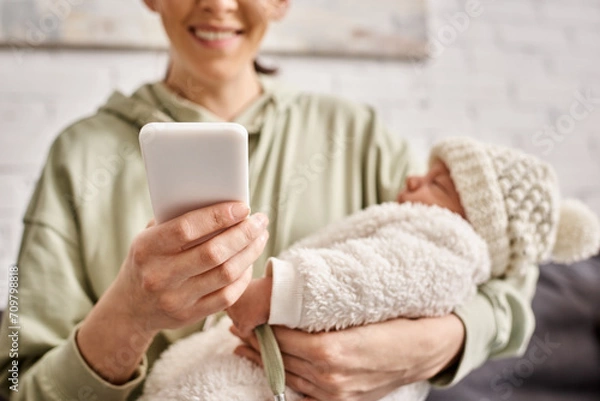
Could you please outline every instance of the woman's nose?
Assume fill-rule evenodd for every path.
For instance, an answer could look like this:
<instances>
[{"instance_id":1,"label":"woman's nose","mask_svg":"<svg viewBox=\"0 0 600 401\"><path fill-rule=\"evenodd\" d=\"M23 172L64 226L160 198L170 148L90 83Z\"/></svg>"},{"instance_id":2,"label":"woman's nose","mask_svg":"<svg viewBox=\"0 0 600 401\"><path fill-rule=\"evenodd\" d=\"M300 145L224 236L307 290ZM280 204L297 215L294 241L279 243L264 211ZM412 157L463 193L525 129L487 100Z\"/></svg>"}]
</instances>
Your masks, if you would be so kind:
<instances>
[{"instance_id":1,"label":"woman's nose","mask_svg":"<svg viewBox=\"0 0 600 401\"><path fill-rule=\"evenodd\" d=\"M237 0L198 0L197 3L203 11L210 12L216 14L224 13L229 12L237 8Z\"/></svg>"}]
</instances>

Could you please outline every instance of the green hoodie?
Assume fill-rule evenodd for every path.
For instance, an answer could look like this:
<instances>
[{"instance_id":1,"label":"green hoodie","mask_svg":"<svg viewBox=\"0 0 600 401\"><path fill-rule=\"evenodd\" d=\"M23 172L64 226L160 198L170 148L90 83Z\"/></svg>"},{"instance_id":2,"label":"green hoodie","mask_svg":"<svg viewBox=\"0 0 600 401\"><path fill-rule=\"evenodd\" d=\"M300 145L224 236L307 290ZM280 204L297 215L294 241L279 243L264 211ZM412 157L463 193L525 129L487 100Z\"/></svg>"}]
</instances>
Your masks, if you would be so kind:
<instances>
[{"instance_id":1,"label":"green hoodie","mask_svg":"<svg viewBox=\"0 0 600 401\"><path fill-rule=\"evenodd\" d=\"M138 131L145 123L156 121L218 121L217 117L205 109L173 94L161 82L143 86L130 97L116 92L95 115L77 122L61 133L54 143L24 218L25 229L18 260L18 313L4 315L0 336L0 372L3 393L10 392L14 400L135 400L148 368L170 343L202 328L202 323L179 330L165 330L155 338L136 375L129 383L117 386L105 382L88 367L78 351L74 338L77 327L115 278L132 241L152 217L144 168L138 144ZM264 94L235 120L249 130L251 208L269 214L271 235L264 253L255 264L255 276L262 275L266 259L277 254L297 240L329 223L376 203L393 200L409 172L417 168L404 141L389 135L371 109L327 96L304 94L284 89L263 78ZM467 330L465 351L458 368L435 379L440 385L457 381L491 355L513 354L523 350L533 330L533 319L529 305L538 271L533 267L526 277L513 281L495 280L479 293L474 301L457 311ZM14 386L13 357L8 353L16 336L18 340L18 386ZM9 391L10 385L19 392Z\"/></svg>"}]
</instances>

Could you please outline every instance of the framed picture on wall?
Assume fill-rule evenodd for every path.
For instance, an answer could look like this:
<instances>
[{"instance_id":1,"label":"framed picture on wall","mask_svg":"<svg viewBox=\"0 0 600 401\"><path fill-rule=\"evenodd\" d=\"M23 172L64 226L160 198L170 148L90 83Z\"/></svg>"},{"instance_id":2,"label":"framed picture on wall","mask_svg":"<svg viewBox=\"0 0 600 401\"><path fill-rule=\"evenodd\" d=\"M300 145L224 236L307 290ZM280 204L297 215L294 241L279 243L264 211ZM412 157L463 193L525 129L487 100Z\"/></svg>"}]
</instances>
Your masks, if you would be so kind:
<instances>
[{"instance_id":1,"label":"framed picture on wall","mask_svg":"<svg viewBox=\"0 0 600 401\"><path fill-rule=\"evenodd\" d=\"M345 56L352 57L400 58L419 59L425 57L427 40L426 27L426 9L425 0L292 0L288 16L284 20L273 25L264 44L263 52L276 54ZM55 47L146 49L165 49L167 43L158 17L148 10L140 0L0 0L0 45L20 48Z\"/></svg>"}]
</instances>

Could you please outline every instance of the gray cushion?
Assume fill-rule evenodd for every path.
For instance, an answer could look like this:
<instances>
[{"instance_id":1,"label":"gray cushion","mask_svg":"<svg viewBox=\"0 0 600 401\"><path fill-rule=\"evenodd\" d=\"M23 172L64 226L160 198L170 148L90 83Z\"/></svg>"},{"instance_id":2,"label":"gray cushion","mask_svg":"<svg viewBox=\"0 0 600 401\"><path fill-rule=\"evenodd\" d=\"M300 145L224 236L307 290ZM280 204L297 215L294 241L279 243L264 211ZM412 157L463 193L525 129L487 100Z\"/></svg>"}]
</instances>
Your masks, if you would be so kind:
<instances>
[{"instance_id":1,"label":"gray cushion","mask_svg":"<svg viewBox=\"0 0 600 401\"><path fill-rule=\"evenodd\" d=\"M600 255L592 259L570 266L549 264L541 267L541 274L533 304L533 309L536 316L536 330L524 357L490 361L471 373L460 383L451 389L433 391L427 401L456 400L497 401L600 401Z\"/></svg>"}]
</instances>

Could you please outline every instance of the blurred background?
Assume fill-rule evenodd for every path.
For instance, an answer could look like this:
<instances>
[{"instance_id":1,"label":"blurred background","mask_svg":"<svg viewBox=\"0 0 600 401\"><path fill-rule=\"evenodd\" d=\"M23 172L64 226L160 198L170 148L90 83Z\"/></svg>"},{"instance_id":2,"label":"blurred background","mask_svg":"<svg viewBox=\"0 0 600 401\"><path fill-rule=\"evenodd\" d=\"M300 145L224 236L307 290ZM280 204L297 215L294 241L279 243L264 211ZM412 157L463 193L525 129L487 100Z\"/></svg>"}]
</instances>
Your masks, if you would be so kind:
<instances>
[{"instance_id":1,"label":"blurred background","mask_svg":"<svg viewBox=\"0 0 600 401\"><path fill-rule=\"evenodd\" d=\"M300 90L334 94L374 106L393 133L407 138L424 158L434 140L449 135L465 135L524 149L550 162L557 170L564 196L578 197L600 215L600 0L292 0L291 15L271 31L261 58L264 63L280 68L280 78ZM0 311L5 305L7 268L16 261L22 226L21 219L50 145L58 132L77 119L93 113L115 89L129 94L144 82L163 79L168 57L158 20L142 6L142 0L0 0ZM533 307L539 322L530 347L523 357L486 364L449 393L434 393L429 400L593 401L600 395L600 312L600 256L570 269L560 266L544 266ZM539 350L546 352L540 363Z\"/></svg>"},{"instance_id":2,"label":"blurred background","mask_svg":"<svg viewBox=\"0 0 600 401\"><path fill-rule=\"evenodd\" d=\"M280 78L301 90L330 93L373 105L392 131L409 139L423 156L435 138L459 134L522 148L549 161L556 167L564 195L579 197L600 214L600 0L480 0L343 1L293 0L291 15L272 35L262 60L280 68ZM21 219L51 141L61 130L76 119L93 113L116 88L128 94L144 82L163 78L168 55L162 47L161 35L150 13L141 15L141 0L112 2L112 15L99 15L108 9L88 0L2 0L0 10L1 32L0 71L0 277L5 277L7 267L15 262L21 231ZM341 10L348 16L363 16L364 20L353 27L352 20L341 18L322 32L315 27ZM39 11L39 4L52 5L60 19L56 21ZM360 46L344 48L344 39L352 36ZM324 35L331 35L330 47L318 47ZM300 31L317 32L316 36L299 38ZM139 27L124 25L134 14ZM364 4L370 4L370 19L364 17ZM93 33L83 38L86 29Z\"/></svg>"}]
</instances>

